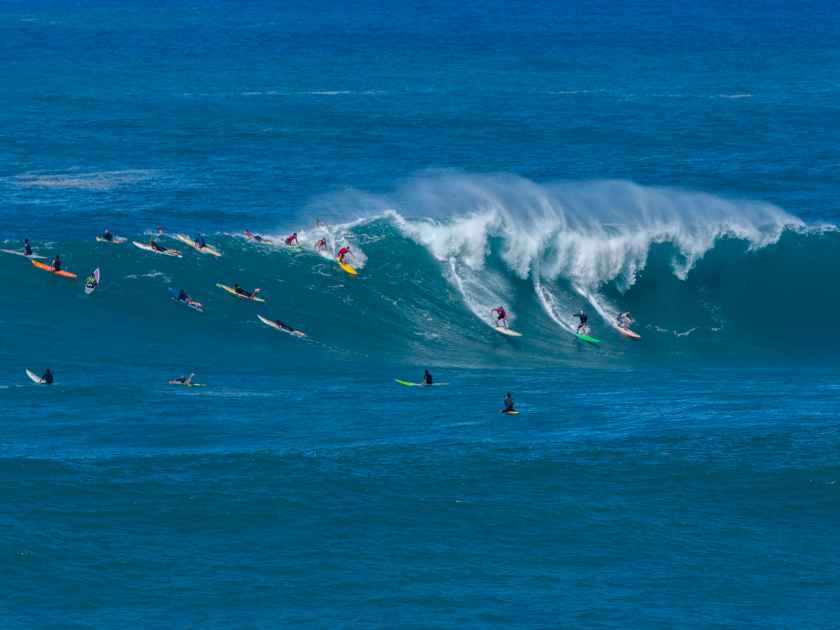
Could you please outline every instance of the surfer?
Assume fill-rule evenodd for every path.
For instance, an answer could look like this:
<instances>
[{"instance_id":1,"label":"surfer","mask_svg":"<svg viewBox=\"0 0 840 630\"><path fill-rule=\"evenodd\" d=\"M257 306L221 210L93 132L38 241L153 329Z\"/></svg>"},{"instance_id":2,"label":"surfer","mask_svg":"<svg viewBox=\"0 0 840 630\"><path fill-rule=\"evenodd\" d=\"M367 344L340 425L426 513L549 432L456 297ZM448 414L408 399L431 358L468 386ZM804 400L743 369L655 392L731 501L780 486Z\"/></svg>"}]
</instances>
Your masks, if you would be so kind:
<instances>
[{"instance_id":1,"label":"surfer","mask_svg":"<svg viewBox=\"0 0 840 630\"><path fill-rule=\"evenodd\" d=\"M206 247L207 245L205 238L201 235L197 235L194 239L195 244L197 248L202 249Z\"/></svg>"},{"instance_id":2,"label":"surfer","mask_svg":"<svg viewBox=\"0 0 840 630\"><path fill-rule=\"evenodd\" d=\"M260 290L261 289L257 288L250 292L241 287L238 283L235 283L233 288L236 293L244 297L251 298L255 297Z\"/></svg>"},{"instance_id":3,"label":"surfer","mask_svg":"<svg viewBox=\"0 0 840 630\"><path fill-rule=\"evenodd\" d=\"M102 238L104 241L113 242L114 237L110 230L106 228L103 232L102 234Z\"/></svg>"},{"instance_id":4,"label":"surfer","mask_svg":"<svg viewBox=\"0 0 840 630\"><path fill-rule=\"evenodd\" d=\"M42 384L53 384L54 380L54 375L48 367L45 372L41 377Z\"/></svg>"},{"instance_id":5,"label":"surfer","mask_svg":"<svg viewBox=\"0 0 840 630\"><path fill-rule=\"evenodd\" d=\"M588 315L581 310L579 313L575 314L574 317L578 318L580 322L577 328L576 334L581 334L582 330L585 335L588 330Z\"/></svg>"},{"instance_id":6,"label":"surfer","mask_svg":"<svg viewBox=\"0 0 840 630\"><path fill-rule=\"evenodd\" d=\"M337 254L337 258L338 262L344 264L345 262L344 258L348 255L352 257L352 253L349 246L344 246L339 249Z\"/></svg>"},{"instance_id":7,"label":"surfer","mask_svg":"<svg viewBox=\"0 0 840 630\"><path fill-rule=\"evenodd\" d=\"M511 393L508 392L505 397L503 403L504 407L501 413L510 413L515 412L514 403Z\"/></svg>"},{"instance_id":8,"label":"surfer","mask_svg":"<svg viewBox=\"0 0 840 630\"><path fill-rule=\"evenodd\" d=\"M429 369L425 369L422 381L424 385L431 385L433 384L433 380L432 376L428 370Z\"/></svg>"},{"instance_id":9,"label":"surfer","mask_svg":"<svg viewBox=\"0 0 840 630\"><path fill-rule=\"evenodd\" d=\"M618 327L623 329L627 329L632 322L633 324L633 319L630 312L621 312L617 317L616 322Z\"/></svg>"},{"instance_id":10,"label":"surfer","mask_svg":"<svg viewBox=\"0 0 840 630\"><path fill-rule=\"evenodd\" d=\"M95 277L94 274L91 274L86 277L85 282L85 287L89 289L93 289L97 286L97 282Z\"/></svg>"},{"instance_id":11,"label":"surfer","mask_svg":"<svg viewBox=\"0 0 840 630\"><path fill-rule=\"evenodd\" d=\"M279 320L273 320L276 325L286 331L292 333L297 332L297 330L278 319Z\"/></svg>"},{"instance_id":12,"label":"surfer","mask_svg":"<svg viewBox=\"0 0 840 630\"><path fill-rule=\"evenodd\" d=\"M27 256L32 256L33 253L32 250L30 242L28 238L24 238L24 255Z\"/></svg>"},{"instance_id":13,"label":"surfer","mask_svg":"<svg viewBox=\"0 0 840 630\"><path fill-rule=\"evenodd\" d=\"M293 232L292 234L288 236L285 240L285 244L288 246L297 245L299 244L297 233L298 232Z\"/></svg>"},{"instance_id":14,"label":"surfer","mask_svg":"<svg viewBox=\"0 0 840 630\"><path fill-rule=\"evenodd\" d=\"M270 242L270 240L263 237L263 236L253 233L249 230L245 230L244 233L247 237L259 243L266 242Z\"/></svg>"},{"instance_id":15,"label":"surfer","mask_svg":"<svg viewBox=\"0 0 840 630\"><path fill-rule=\"evenodd\" d=\"M315 243L315 247L316 251L320 252L326 250L327 248L327 243L326 238L322 238Z\"/></svg>"},{"instance_id":16,"label":"surfer","mask_svg":"<svg viewBox=\"0 0 840 630\"><path fill-rule=\"evenodd\" d=\"M59 254L56 254L51 263L54 272L56 272L61 271L61 267L62 265Z\"/></svg>"},{"instance_id":17,"label":"surfer","mask_svg":"<svg viewBox=\"0 0 840 630\"><path fill-rule=\"evenodd\" d=\"M188 303L192 302L190 297L183 288L181 288L178 293L177 300L183 302Z\"/></svg>"},{"instance_id":18,"label":"surfer","mask_svg":"<svg viewBox=\"0 0 840 630\"><path fill-rule=\"evenodd\" d=\"M167 250L166 248L160 245L155 241L153 237L150 237L148 244L152 249L158 252L166 252Z\"/></svg>"},{"instance_id":19,"label":"surfer","mask_svg":"<svg viewBox=\"0 0 840 630\"><path fill-rule=\"evenodd\" d=\"M192 373L187 376L181 376L168 382L172 384L192 385L192 379L195 373Z\"/></svg>"},{"instance_id":20,"label":"surfer","mask_svg":"<svg viewBox=\"0 0 840 630\"><path fill-rule=\"evenodd\" d=\"M505 308L502 306L496 307L498 308L491 309L491 314L495 314L497 318L495 323L496 327L503 327L508 328L507 314Z\"/></svg>"}]
</instances>

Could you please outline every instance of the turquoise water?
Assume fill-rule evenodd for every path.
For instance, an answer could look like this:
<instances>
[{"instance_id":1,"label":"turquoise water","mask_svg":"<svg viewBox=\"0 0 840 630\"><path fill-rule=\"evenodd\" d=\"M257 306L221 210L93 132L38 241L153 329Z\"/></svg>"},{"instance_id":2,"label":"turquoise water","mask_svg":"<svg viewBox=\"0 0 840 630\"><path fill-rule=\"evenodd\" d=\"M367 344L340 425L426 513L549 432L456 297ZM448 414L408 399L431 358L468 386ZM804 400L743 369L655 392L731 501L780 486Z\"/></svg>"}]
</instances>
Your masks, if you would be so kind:
<instances>
[{"instance_id":1,"label":"turquoise water","mask_svg":"<svg viewBox=\"0 0 840 630\"><path fill-rule=\"evenodd\" d=\"M333 3L163 4L38 2L0 8L0 242L15 250L29 237L37 253L60 256L79 280L52 277L18 256L0 253L0 489L0 608L7 627L757 627L837 627L836 541L840 523L838 282L838 14L829 2L789 8L755 2L688 7L650 2L511 6L495 2L381 6ZM360 276L351 278L312 246L323 237L330 251L350 244ZM148 240L158 225L184 258L157 257L130 244ZM491 329L488 310L503 303L522 338L508 339ZM171 236L202 232L223 256L201 256ZM214 286L219 282L261 288L264 305L237 300ZM599 346L582 345L573 335L577 310L585 309ZM262 325L257 314L280 319L308 334L301 340ZM612 323L628 309L641 340L624 339ZM426 367L444 387L403 388L393 378L419 380ZM169 289L183 288L204 305L201 314L171 300ZM23 372L51 367L56 384L36 387ZM91 296L83 295L81 278L98 266L103 282ZM121 246L97 243L93 237L106 227L130 240ZM167 380L193 371L202 388L174 388ZM505 392L513 393L520 416L498 414ZM242 236L247 228L277 241L258 245ZM279 244L296 229L301 247Z\"/></svg>"}]
</instances>

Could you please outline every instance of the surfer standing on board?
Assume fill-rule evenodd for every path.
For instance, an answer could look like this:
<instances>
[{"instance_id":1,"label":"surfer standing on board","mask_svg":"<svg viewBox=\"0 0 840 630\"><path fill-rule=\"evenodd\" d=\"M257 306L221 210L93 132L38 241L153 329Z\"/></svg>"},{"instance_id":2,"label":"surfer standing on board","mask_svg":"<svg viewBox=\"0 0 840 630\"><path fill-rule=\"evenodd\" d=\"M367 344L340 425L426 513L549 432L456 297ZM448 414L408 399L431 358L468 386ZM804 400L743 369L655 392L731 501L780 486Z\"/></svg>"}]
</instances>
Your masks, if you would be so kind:
<instances>
[{"instance_id":1,"label":"surfer standing on board","mask_svg":"<svg viewBox=\"0 0 840 630\"><path fill-rule=\"evenodd\" d=\"M618 327L626 330L633 321L632 316L630 312L621 312L617 317L616 322Z\"/></svg>"},{"instance_id":2,"label":"surfer standing on board","mask_svg":"<svg viewBox=\"0 0 840 630\"><path fill-rule=\"evenodd\" d=\"M495 325L497 327L501 327L508 328L507 314L505 308L502 306L496 307L498 308L491 309L491 314L495 314L497 318Z\"/></svg>"},{"instance_id":3,"label":"surfer standing on board","mask_svg":"<svg viewBox=\"0 0 840 630\"><path fill-rule=\"evenodd\" d=\"M345 263L345 257L349 255L352 257L352 254L349 246L345 246L340 248L337 254L337 259L339 263Z\"/></svg>"},{"instance_id":4,"label":"surfer standing on board","mask_svg":"<svg viewBox=\"0 0 840 630\"><path fill-rule=\"evenodd\" d=\"M581 310L578 314L573 315L578 318L580 322L575 333L579 334L588 332L588 315Z\"/></svg>"}]
</instances>

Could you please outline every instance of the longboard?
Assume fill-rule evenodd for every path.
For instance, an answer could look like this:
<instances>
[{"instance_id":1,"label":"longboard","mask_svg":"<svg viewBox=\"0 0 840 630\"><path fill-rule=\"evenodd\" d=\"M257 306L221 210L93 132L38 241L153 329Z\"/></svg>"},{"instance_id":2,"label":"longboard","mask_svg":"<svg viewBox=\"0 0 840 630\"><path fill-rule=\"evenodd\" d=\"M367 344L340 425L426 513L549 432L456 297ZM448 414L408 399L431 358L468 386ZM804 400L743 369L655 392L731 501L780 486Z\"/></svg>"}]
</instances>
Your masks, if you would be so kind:
<instances>
[{"instance_id":1,"label":"longboard","mask_svg":"<svg viewBox=\"0 0 840 630\"><path fill-rule=\"evenodd\" d=\"M33 253L32 255L27 255L22 251L15 250L9 249L0 249L0 252L16 255L24 257L31 259L40 259L42 260L47 258L45 256L37 255Z\"/></svg>"},{"instance_id":2,"label":"longboard","mask_svg":"<svg viewBox=\"0 0 840 630\"><path fill-rule=\"evenodd\" d=\"M577 333L576 336L579 340L593 345L597 345L601 343L600 340L595 338L588 335Z\"/></svg>"},{"instance_id":3,"label":"longboard","mask_svg":"<svg viewBox=\"0 0 840 630\"><path fill-rule=\"evenodd\" d=\"M408 387L418 387L441 386L445 386L449 383L433 383L430 385L423 383L412 382L400 379L394 379L396 383Z\"/></svg>"},{"instance_id":4,"label":"longboard","mask_svg":"<svg viewBox=\"0 0 840 630\"><path fill-rule=\"evenodd\" d=\"M85 285L84 290L85 294L89 295L97 288L100 282L100 269L96 268L92 274L94 278L95 282L92 286Z\"/></svg>"},{"instance_id":5,"label":"longboard","mask_svg":"<svg viewBox=\"0 0 840 630\"><path fill-rule=\"evenodd\" d=\"M200 253L220 257L221 253L217 249L210 245L205 245L204 247L200 247L195 241L185 234L175 234L173 238L187 245Z\"/></svg>"},{"instance_id":6,"label":"longboard","mask_svg":"<svg viewBox=\"0 0 840 630\"><path fill-rule=\"evenodd\" d=\"M177 250L169 248L162 251L157 250L151 246L147 244L141 243L136 241L132 241L133 245L139 249L151 252L157 254L176 257L182 257L182 254Z\"/></svg>"},{"instance_id":7,"label":"longboard","mask_svg":"<svg viewBox=\"0 0 840 630\"><path fill-rule=\"evenodd\" d=\"M523 335L516 331L506 328L502 326L494 326L495 330L501 334L513 337L520 337Z\"/></svg>"},{"instance_id":8,"label":"longboard","mask_svg":"<svg viewBox=\"0 0 840 630\"><path fill-rule=\"evenodd\" d=\"M75 278L78 276L74 273L62 270L57 271L51 266L36 260L31 260L32 265L38 268L43 270L48 271L54 275L69 278Z\"/></svg>"},{"instance_id":9,"label":"longboard","mask_svg":"<svg viewBox=\"0 0 840 630\"><path fill-rule=\"evenodd\" d=\"M31 370L27 369L25 371L27 375L34 383L39 384L46 384L41 377L31 371Z\"/></svg>"},{"instance_id":10,"label":"longboard","mask_svg":"<svg viewBox=\"0 0 840 630\"><path fill-rule=\"evenodd\" d=\"M515 410L508 411L504 410L499 411L504 415L515 416L519 415L519 412Z\"/></svg>"},{"instance_id":11,"label":"longboard","mask_svg":"<svg viewBox=\"0 0 840 630\"><path fill-rule=\"evenodd\" d=\"M297 337L306 337L306 334L301 331L293 329L285 328L281 326L276 322L269 319L261 315L258 315L258 319L266 325L275 329Z\"/></svg>"},{"instance_id":12,"label":"longboard","mask_svg":"<svg viewBox=\"0 0 840 630\"><path fill-rule=\"evenodd\" d=\"M107 243L114 244L122 244L126 242L127 238L123 237L115 236L110 240L106 239L101 236L97 236L96 239L97 242Z\"/></svg>"},{"instance_id":13,"label":"longboard","mask_svg":"<svg viewBox=\"0 0 840 630\"><path fill-rule=\"evenodd\" d=\"M236 291L235 288L217 282L216 286L237 297L243 299L258 302L265 302L265 299L262 298L255 295L251 296L244 295Z\"/></svg>"}]
</instances>

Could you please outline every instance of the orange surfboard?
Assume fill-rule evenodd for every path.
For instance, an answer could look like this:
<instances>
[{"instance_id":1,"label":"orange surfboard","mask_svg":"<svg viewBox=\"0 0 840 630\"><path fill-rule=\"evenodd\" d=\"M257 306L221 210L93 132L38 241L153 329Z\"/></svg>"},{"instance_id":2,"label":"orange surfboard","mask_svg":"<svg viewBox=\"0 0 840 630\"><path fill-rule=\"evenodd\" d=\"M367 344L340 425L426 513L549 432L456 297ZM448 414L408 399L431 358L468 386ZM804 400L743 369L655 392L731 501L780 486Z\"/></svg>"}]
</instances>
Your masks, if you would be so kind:
<instances>
[{"instance_id":1,"label":"orange surfboard","mask_svg":"<svg viewBox=\"0 0 840 630\"><path fill-rule=\"evenodd\" d=\"M34 267L53 273L55 275L64 277L69 278L75 278L78 276L74 273L62 270L57 271L51 266L41 262L37 260L30 260Z\"/></svg>"}]
</instances>

